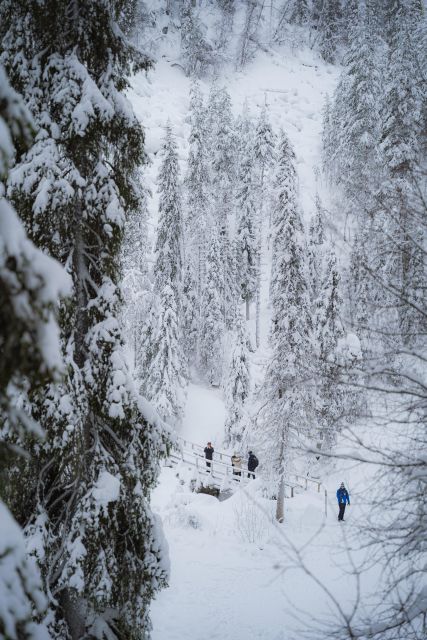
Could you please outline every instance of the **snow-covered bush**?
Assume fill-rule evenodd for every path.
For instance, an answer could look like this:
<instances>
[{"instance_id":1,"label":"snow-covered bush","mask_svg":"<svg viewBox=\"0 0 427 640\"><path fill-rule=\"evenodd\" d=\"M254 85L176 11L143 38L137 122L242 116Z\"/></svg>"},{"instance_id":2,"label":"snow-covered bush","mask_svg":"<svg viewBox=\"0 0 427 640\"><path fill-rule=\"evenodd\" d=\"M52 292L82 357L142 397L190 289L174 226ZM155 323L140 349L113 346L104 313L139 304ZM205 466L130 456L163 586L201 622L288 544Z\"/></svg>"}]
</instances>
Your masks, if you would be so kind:
<instances>
[{"instance_id":1,"label":"snow-covered bush","mask_svg":"<svg viewBox=\"0 0 427 640\"><path fill-rule=\"evenodd\" d=\"M167 524L175 528L181 528L185 529L189 528L194 529L202 529L202 523L199 515L187 505L179 504L167 514L164 519Z\"/></svg>"},{"instance_id":2,"label":"snow-covered bush","mask_svg":"<svg viewBox=\"0 0 427 640\"><path fill-rule=\"evenodd\" d=\"M271 523L264 512L260 510L256 503L242 496L239 502L233 508L235 520L235 526L242 541L255 544L263 544L268 536L271 528Z\"/></svg>"}]
</instances>

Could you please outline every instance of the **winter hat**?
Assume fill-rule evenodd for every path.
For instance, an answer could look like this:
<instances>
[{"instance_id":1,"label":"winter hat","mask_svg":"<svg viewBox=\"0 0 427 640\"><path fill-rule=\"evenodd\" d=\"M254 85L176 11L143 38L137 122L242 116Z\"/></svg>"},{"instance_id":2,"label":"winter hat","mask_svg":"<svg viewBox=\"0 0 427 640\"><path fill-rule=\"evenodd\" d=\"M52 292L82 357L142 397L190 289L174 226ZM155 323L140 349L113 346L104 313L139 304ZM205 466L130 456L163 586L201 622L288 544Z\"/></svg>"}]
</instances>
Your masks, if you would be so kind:
<instances>
[{"instance_id":1,"label":"winter hat","mask_svg":"<svg viewBox=\"0 0 427 640\"><path fill-rule=\"evenodd\" d=\"M342 482L340 486L340 488L345 488L345 486L343 482Z\"/></svg>"}]
</instances>

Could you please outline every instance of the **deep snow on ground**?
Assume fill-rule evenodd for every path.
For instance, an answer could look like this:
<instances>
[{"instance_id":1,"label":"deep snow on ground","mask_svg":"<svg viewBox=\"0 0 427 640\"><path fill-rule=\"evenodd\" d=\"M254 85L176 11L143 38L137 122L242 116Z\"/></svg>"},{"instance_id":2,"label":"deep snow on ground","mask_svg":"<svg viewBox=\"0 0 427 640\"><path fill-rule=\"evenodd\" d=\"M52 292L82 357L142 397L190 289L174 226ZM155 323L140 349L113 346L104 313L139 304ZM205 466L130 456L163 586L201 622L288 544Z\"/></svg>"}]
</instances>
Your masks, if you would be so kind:
<instances>
[{"instance_id":1,"label":"deep snow on ground","mask_svg":"<svg viewBox=\"0 0 427 640\"><path fill-rule=\"evenodd\" d=\"M239 640L245 638L268 640L299 640L309 621L318 615L335 615L333 603L296 560L294 547L301 548L310 540L301 557L307 566L347 610L355 597L356 587L348 554L358 515L364 509L363 498L367 480L366 468L341 461L339 465L325 464L321 470L324 486L319 494L314 488L286 501L286 519L283 525L274 524L275 501L263 497L261 480L250 483L247 489L239 490L229 499L221 502L210 496L189 492L188 481L193 471L181 468L165 468L153 497L153 508L161 515L170 549L171 569L170 587L159 594L152 607L153 640ZM295 148L302 210L306 224L313 211L317 191L327 201L328 195L319 181L321 121L325 95L333 92L339 70L322 62L310 50L296 51L282 49L274 53L260 53L244 71L225 70L217 82L228 86L236 116L247 98L253 119L257 119L262 105L267 101L271 121L277 131L283 126ZM183 171L188 151L188 112L190 81L164 56L147 77L141 74L136 79L130 96L135 110L146 128L146 147L151 163L146 173L147 184L153 193L150 202L151 232L155 230L157 205L156 180L159 164L159 150L166 123L169 119L176 136ZM217 451L221 449L226 414L220 389L213 389L194 381L188 388L186 411L180 435L202 446L210 439ZM268 356L269 305L268 300L270 259L267 222L263 226L261 346L252 356L253 387L259 386ZM345 524L338 524L335 491L342 480L349 488L354 503L347 509ZM253 342L255 334L254 308L249 326ZM295 619L301 609L309 617L301 623ZM328 493L328 513L325 517L325 488ZM205 94L209 92L209 83L201 83Z\"/></svg>"},{"instance_id":2,"label":"deep snow on ground","mask_svg":"<svg viewBox=\"0 0 427 640\"><path fill-rule=\"evenodd\" d=\"M324 516L324 495L311 490L286 501L286 520L284 525L275 525L273 517L275 502L262 497L260 481L256 480L245 490L239 490L228 500L221 502L210 496L190 492L176 477L177 469L164 469L160 485L153 494L153 506L161 515L169 544L172 567L170 588L159 594L152 607L154 629L153 640L202 640L206 638L232 640L250 637L262 640L287 640L299 638L300 623L295 621L293 615L300 608L311 618L329 612L332 602L299 565L292 546L300 548L310 541L302 555L304 564L325 584L347 610L356 594L356 583L348 571L350 567L347 549L351 546L352 522L362 507L357 503L347 508L346 522L340 525L336 519L335 489L341 478L341 472L335 472L329 480L330 492L328 516ZM354 557L360 558L360 551Z\"/></svg>"}]
</instances>

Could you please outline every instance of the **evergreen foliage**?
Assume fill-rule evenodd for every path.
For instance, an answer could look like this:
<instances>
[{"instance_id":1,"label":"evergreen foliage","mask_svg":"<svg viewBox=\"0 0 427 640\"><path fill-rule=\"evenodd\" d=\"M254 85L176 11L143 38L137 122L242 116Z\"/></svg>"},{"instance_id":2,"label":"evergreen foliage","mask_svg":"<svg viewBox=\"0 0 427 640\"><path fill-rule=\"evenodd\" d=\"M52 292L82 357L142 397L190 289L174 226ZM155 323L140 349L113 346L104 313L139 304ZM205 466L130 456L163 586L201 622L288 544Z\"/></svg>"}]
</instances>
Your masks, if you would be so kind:
<instances>
[{"instance_id":1,"label":"evergreen foliage","mask_svg":"<svg viewBox=\"0 0 427 640\"><path fill-rule=\"evenodd\" d=\"M183 222L178 160L176 143L173 137L170 125L168 124L162 150L162 163L158 178L158 190L160 195L159 206L159 219L156 243L156 260L154 268L154 274L155 278L154 287L157 292L161 293L165 286L170 286L173 290L176 304L179 305L182 286L183 254L184 250L183 243Z\"/></svg>"},{"instance_id":2,"label":"evergreen foliage","mask_svg":"<svg viewBox=\"0 0 427 640\"><path fill-rule=\"evenodd\" d=\"M259 435L267 462L278 484L277 520L283 521L284 481L291 468L293 453L300 440L311 435L313 405L310 392L305 388L302 394L302 386L313 377L313 355L311 339L312 331L312 321L310 310L309 284L307 278L305 241L304 232L298 209L295 163L295 156L286 134L282 131L278 148L275 205L273 215L273 252L271 276L271 292L272 318L271 339L272 357L267 370L263 387L263 396L267 401L262 416L262 430Z\"/></svg>"},{"instance_id":3,"label":"evergreen foliage","mask_svg":"<svg viewBox=\"0 0 427 640\"><path fill-rule=\"evenodd\" d=\"M11 446L18 433L23 440L26 435L39 438L43 433L40 425L19 408L17 397L20 391L34 392L50 380L58 382L64 372L56 315L56 307L59 297L70 293L71 282L58 263L41 252L28 238L15 210L4 196L5 181L17 147L24 151L31 144L34 128L34 123L20 96L10 86L3 68L0 65L0 353L1 359L0 388L0 575L0 636L6 639L24 638L28 640L47 639L48 635L45 625L36 622L33 618L44 615L47 604L39 574L32 560L27 555L22 531L1 499L9 492L3 485L6 470L17 454L17 446Z\"/></svg>"},{"instance_id":4,"label":"evergreen foliage","mask_svg":"<svg viewBox=\"0 0 427 640\"><path fill-rule=\"evenodd\" d=\"M183 347L186 362L190 364L195 361L197 349L197 345L199 321L199 300L197 296L197 287L193 277L191 262L187 261L184 271L183 282L182 309Z\"/></svg>"},{"instance_id":5,"label":"evergreen foliage","mask_svg":"<svg viewBox=\"0 0 427 640\"><path fill-rule=\"evenodd\" d=\"M243 28L240 36L237 53L237 68L242 68L251 61L257 49L258 33L263 11L263 5L257 2L257 0L245 0L245 15Z\"/></svg>"},{"instance_id":6,"label":"evergreen foliage","mask_svg":"<svg viewBox=\"0 0 427 640\"><path fill-rule=\"evenodd\" d=\"M261 302L261 259L265 204L268 200L269 186L271 189L271 184L269 184L269 175L274 165L275 155L275 137L270 123L268 119L266 106L264 106L261 111L257 125L254 142L254 154L257 176L257 187L258 195L257 210L258 214L256 224L258 244L257 253L256 307L256 343L257 349L260 345L260 324ZM270 212L269 226L271 227L271 214Z\"/></svg>"},{"instance_id":7,"label":"evergreen foliage","mask_svg":"<svg viewBox=\"0 0 427 640\"><path fill-rule=\"evenodd\" d=\"M361 3L359 10L354 17L354 22L351 28L349 46L345 59L345 71L341 77L335 95L334 107L331 114L326 106L324 134L326 136L325 147L329 175L333 176L338 183L343 183L349 200L354 203L354 207L360 207L361 191L366 191L366 185L372 185L371 168L376 165L376 149L379 137L379 100L381 88L380 75L380 53L369 16Z\"/></svg>"},{"instance_id":8,"label":"evergreen foliage","mask_svg":"<svg viewBox=\"0 0 427 640\"><path fill-rule=\"evenodd\" d=\"M219 227L219 237L224 284L223 295L223 312L228 330L232 328L235 318L236 294L236 286L232 271L233 251L230 228L233 218L233 206L236 178L236 144L234 126L234 121L231 109L231 100L226 88L219 88L214 81L212 87L207 112L210 134L210 149L209 153L211 182L211 189L210 202L216 202L212 214L216 219Z\"/></svg>"},{"instance_id":9,"label":"evergreen foliage","mask_svg":"<svg viewBox=\"0 0 427 640\"><path fill-rule=\"evenodd\" d=\"M183 58L185 71L188 76L193 77L200 77L204 75L210 63L210 52L211 48L204 38L202 32L200 22L194 8L194 3L190 0L182 0L180 8L181 32L181 53Z\"/></svg>"},{"instance_id":10,"label":"evergreen foliage","mask_svg":"<svg viewBox=\"0 0 427 640\"><path fill-rule=\"evenodd\" d=\"M226 404L228 415L225 425L225 445L233 447L237 443L241 442L245 426L244 422L247 417L245 410L245 405L250 393L250 381L251 383L249 358L248 339L242 318L240 316L236 325L236 329L233 342L233 346L224 385Z\"/></svg>"},{"instance_id":11,"label":"evergreen foliage","mask_svg":"<svg viewBox=\"0 0 427 640\"><path fill-rule=\"evenodd\" d=\"M153 300L155 307L150 317L150 324L146 327L144 362L142 376L144 393L157 409L161 417L176 424L180 422L183 414L184 390L186 385L185 374L186 369L183 347L182 321L181 317L183 288L183 225L178 160L176 145L170 126L167 126L162 152L162 162L158 179L160 197L159 204L159 219L156 243L156 259L154 267L154 277Z\"/></svg>"},{"instance_id":12,"label":"evergreen foliage","mask_svg":"<svg viewBox=\"0 0 427 640\"><path fill-rule=\"evenodd\" d=\"M206 279L201 298L200 311L199 349L198 358L199 366L211 384L218 386L222 378L223 341L224 333L224 319L222 307L223 292L224 286L223 271L221 261L221 251L218 226L213 220L209 228L209 239L206 257Z\"/></svg>"},{"instance_id":13,"label":"evergreen foliage","mask_svg":"<svg viewBox=\"0 0 427 640\"><path fill-rule=\"evenodd\" d=\"M184 356L181 346L182 340L179 321L176 297L175 293L171 285L165 284L163 289L160 293L156 332L152 337L152 343L151 347L152 357L144 384L144 392L155 407L162 418L173 423L179 423L183 414L186 381L183 372L185 366Z\"/></svg>"},{"instance_id":14,"label":"evergreen foliage","mask_svg":"<svg viewBox=\"0 0 427 640\"><path fill-rule=\"evenodd\" d=\"M119 287L121 246L126 215L139 206L138 167L144 160L142 130L123 95L131 69L147 68L147 60L127 42L119 26L124 3L95 0L89 3L47 2L43 4L3 2L0 13L3 59L15 88L19 89L33 112L39 131L32 149L21 155L10 177L10 194L33 240L70 269L74 287L72 301L62 309L61 330L68 375L59 389L51 387L31 396L31 413L44 421L47 442L35 448L35 461L21 464L25 490L11 493L12 510L21 523L27 522L27 534L40 537L42 551L38 558L51 606L50 629L55 638L78 638L100 629L119 638L144 638L150 630L148 605L155 591L167 582L167 569L160 528L149 508L149 493L157 478L159 456L166 454L168 436L161 422L157 422L136 392L123 353L123 342L118 319L121 305Z\"/></svg>"},{"instance_id":15,"label":"evergreen foliage","mask_svg":"<svg viewBox=\"0 0 427 640\"><path fill-rule=\"evenodd\" d=\"M244 112L241 122L240 130L241 134L241 149L236 198L237 219L236 224L236 235L238 250L238 274L242 297L246 304L246 318L249 319L249 306L256 293L257 272L258 266L258 252L259 248L256 205L256 192L253 139L252 130Z\"/></svg>"},{"instance_id":16,"label":"evergreen foliage","mask_svg":"<svg viewBox=\"0 0 427 640\"><path fill-rule=\"evenodd\" d=\"M205 269L204 265L207 222L207 216L209 209L210 178L207 151L206 113L201 92L198 83L194 82L191 87L190 104L190 127L189 150L187 173L185 181L186 193L186 215L185 224L187 251L188 260L192 262L193 278L197 285L197 294L200 301L204 281Z\"/></svg>"},{"instance_id":17,"label":"evergreen foliage","mask_svg":"<svg viewBox=\"0 0 427 640\"><path fill-rule=\"evenodd\" d=\"M218 27L218 50L225 50L229 42L229 38L233 28L235 10L236 10L236 0L218 0L218 5L221 12L221 18Z\"/></svg>"},{"instance_id":18,"label":"evergreen foliage","mask_svg":"<svg viewBox=\"0 0 427 640\"><path fill-rule=\"evenodd\" d=\"M289 21L296 24L301 25L307 24L309 19L309 4L307 0L294 0L290 12Z\"/></svg>"},{"instance_id":19,"label":"evergreen foliage","mask_svg":"<svg viewBox=\"0 0 427 640\"><path fill-rule=\"evenodd\" d=\"M420 180L418 168L422 162L422 144L425 140L426 117L425 112L426 82L423 73L419 67L421 44L416 25L424 20L421 6L415 2L403 2L395 0L387 10L389 47L386 84L382 99L380 149L381 157L385 163L387 175L381 187L381 199L382 217L387 220L391 243L386 240L383 250L387 257L386 261L387 269L383 276L393 288L398 289L415 303L419 298L419 290L422 277L419 265L423 262L423 251L419 242L419 220L412 207L411 200ZM399 326L404 344L411 344L419 317L417 312L412 313L410 305L399 305Z\"/></svg>"}]
</instances>

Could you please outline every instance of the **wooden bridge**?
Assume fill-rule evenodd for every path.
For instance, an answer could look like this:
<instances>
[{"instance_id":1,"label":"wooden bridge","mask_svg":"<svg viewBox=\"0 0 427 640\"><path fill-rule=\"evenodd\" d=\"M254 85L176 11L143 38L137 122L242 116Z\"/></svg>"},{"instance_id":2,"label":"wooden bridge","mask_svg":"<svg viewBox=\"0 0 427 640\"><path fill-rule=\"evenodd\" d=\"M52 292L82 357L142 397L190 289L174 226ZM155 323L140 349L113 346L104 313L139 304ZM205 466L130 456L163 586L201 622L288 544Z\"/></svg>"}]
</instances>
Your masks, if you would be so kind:
<instances>
[{"instance_id":1,"label":"wooden bridge","mask_svg":"<svg viewBox=\"0 0 427 640\"><path fill-rule=\"evenodd\" d=\"M238 469L232 465L230 454L215 450L213 461L206 460L203 447L197 444L181 438L177 438L177 447L170 453L169 463L175 466L181 463L194 470L202 485L216 488L220 491L233 490L252 481L258 473L252 473L245 469ZM327 515L327 490L318 479L301 476L295 473L290 473L285 483L286 497L293 498L302 491L313 490L324 494L324 505L325 515Z\"/></svg>"}]
</instances>

